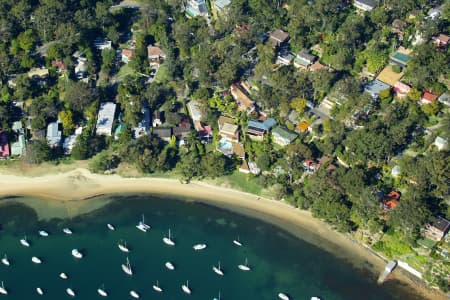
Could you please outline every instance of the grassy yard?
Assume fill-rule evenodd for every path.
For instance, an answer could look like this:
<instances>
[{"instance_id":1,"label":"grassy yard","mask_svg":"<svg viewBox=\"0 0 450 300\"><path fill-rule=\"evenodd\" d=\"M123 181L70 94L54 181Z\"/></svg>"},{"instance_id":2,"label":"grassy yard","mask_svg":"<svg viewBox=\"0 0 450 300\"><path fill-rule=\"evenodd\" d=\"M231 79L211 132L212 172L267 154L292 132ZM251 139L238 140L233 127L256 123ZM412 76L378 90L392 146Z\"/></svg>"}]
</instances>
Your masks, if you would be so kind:
<instances>
[{"instance_id":1,"label":"grassy yard","mask_svg":"<svg viewBox=\"0 0 450 300\"><path fill-rule=\"evenodd\" d=\"M213 183L226 187L236 189L241 191L258 195L263 195L265 193L262 187L258 184L257 179L250 176L242 173L238 171L236 171L230 175L213 180Z\"/></svg>"},{"instance_id":2,"label":"grassy yard","mask_svg":"<svg viewBox=\"0 0 450 300\"><path fill-rule=\"evenodd\" d=\"M127 64L126 64L122 66L116 76L116 80L119 82L123 81L126 77L130 75L134 75L135 73L135 71Z\"/></svg>"},{"instance_id":3,"label":"grassy yard","mask_svg":"<svg viewBox=\"0 0 450 300\"><path fill-rule=\"evenodd\" d=\"M415 255L416 254L409 244L405 244L407 243L402 242L403 239L400 233L396 232L391 233L386 233L380 241L374 244L373 248L377 251L379 251L383 253L387 256L391 258L398 257L404 255L411 254Z\"/></svg>"}]
</instances>

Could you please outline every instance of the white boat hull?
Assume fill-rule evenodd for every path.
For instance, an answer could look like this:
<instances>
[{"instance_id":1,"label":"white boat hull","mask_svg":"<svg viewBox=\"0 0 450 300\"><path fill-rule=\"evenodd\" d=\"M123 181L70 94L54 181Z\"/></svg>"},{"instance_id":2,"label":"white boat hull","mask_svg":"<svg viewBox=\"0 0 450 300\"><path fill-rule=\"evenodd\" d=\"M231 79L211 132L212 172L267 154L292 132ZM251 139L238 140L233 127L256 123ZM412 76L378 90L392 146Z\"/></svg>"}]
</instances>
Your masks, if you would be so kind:
<instances>
[{"instance_id":1,"label":"white boat hull","mask_svg":"<svg viewBox=\"0 0 450 300\"><path fill-rule=\"evenodd\" d=\"M36 290L39 295L43 295L44 293L42 289L38 287Z\"/></svg>"},{"instance_id":2,"label":"white boat hull","mask_svg":"<svg viewBox=\"0 0 450 300\"><path fill-rule=\"evenodd\" d=\"M133 274L132 270L130 269L132 268L128 268L126 265L122 264L122 270L128 275L132 276Z\"/></svg>"},{"instance_id":3,"label":"white boat hull","mask_svg":"<svg viewBox=\"0 0 450 300\"><path fill-rule=\"evenodd\" d=\"M279 299L284 300L289 300L290 299L287 295L283 293L279 293L278 296Z\"/></svg>"},{"instance_id":4,"label":"white boat hull","mask_svg":"<svg viewBox=\"0 0 450 300\"><path fill-rule=\"evenodd\" d=\"M137 299L141 298L140 297L138 293L134 291L130 291L130 295L134 298Z\"/></svg>"},{"instance_id":5,"label":"white boat hull","mask_svg":"<svg viewBox=\"0 0 450 300\"><path fill-rule=\"evenodd\" d=\"M167 269L172 270L176 269L175 268L174 266L171 262L167 262L165 265Z\"/></svg>"},{"instance_id":6,"label":"white boat hull","mask_svg":"<svg viewBox=\"0 0 450 300\"><path fill-rule=\"evenodd\" d=\"M99 295L103 297L107 297L108 296L107 292L102 289L98 289L97 291Z\"/></svg>"},{"instance_id":7,"label":"white boat hull","mask_svg":"<svg viewBox=\"0 0 450 300\"><path fill-rule=\"evenodd\" d=\"M164 236L163 241L166 245L172 246L175 246L175 243L170 239L166 237L165 238Z\"/></svg>"},{"instance_id":8,"label":"white boat hull","mask_svg":"<svg viewBox=\"0 0 450 300\"><path fill-rule=\"evenodd\" d=\"M213 271L217 274L221 276L225 275L224 274L222 270L214 266L213 267Z\"/></svg>"},{"instance_id":9,"label":"white boat hull","mask_svg":"<svg viewBox=\"0 0 450 300\"><path fill-rule=\"evenodd\" d=\"M67 278L68 280L68 276L64 273L60 273L59 277L62 279L66 280Z\"/></svg>"},{"instance_id":10,"label":"white boat hull","mask_svg":"<svg viewBox=\"0 0 450 300\"><path fill-rule=\"evenodd\" d=\"M27 240L23 239L20 240L21 245L23 245L25 247L30 247L30 245Z\"/></svg>"},{"instance_id":11,"label":"white boat hull","mask_svg":"<svg viewBox=\"0 0 450 300\"><path fill-rule=\"evenodd\" d=\"M153 285L153 289L158 292L162 292L163 291L159 286Z\"/></svg>"},{"instance_id":12,"label":"white boat hull","mask_svg":"<svg viewBox=\"0 0 450 300\"><path fill-rule=\"evenodd\" d=\"M75 293L71 288L67 288L66 291L67 294L72 297L75 297L76 294Z\"/></svg>"},{"instance_id":13,"label":"white boat hull","mask_svg":"<svg viewBox=\"0 0 450 300\"><path fill-rule=\"evenodd\" d=\"M206 244L196 244L198 245L194 245L193 248L196 252L197 251L203 250L208 247L207 246Z\"/></svg>"},{"instance_id":14,"label":"white boat hull","mask_svg":"<svg viewBox=\"0 0 450 300\"><path fill-rule=\"evenodd\" d=\"M245 265L240 265L237 267L241 270L246 271L250 271L251 270L250 267L249 267Z\"/></svg>"},{"instance_id":15,"label":"white boat hull","mask_svg":"<svg viewBox=\"0 0 450 300\"><path fill-rule=\"evenodd\" d=\"M108 229L112 231L116 230L115 229L115 227L111 224L107 224Z\"/></svg>"},{"instance_id":16,"label":"white boat hull","mask_svg":"<svg viewBox=\"0 0 450 300\"><path fill-rule=\"evenodd\" d=\"M184 293L185 292L187 294L191 294L191 291L189 287L185 285L182 285L182 289Z\"/></svg>"},{"instance_id":17,"label":"white boat hull","mask_svg":"<svg viewBox=\"0 0 450 300\"><path fill-rule=\"evenodd\" d=\"M40 259L36 257L32 257L32 262L36 264L41 264L42 263L41 259Z\"/></svg>"}]
</instances>

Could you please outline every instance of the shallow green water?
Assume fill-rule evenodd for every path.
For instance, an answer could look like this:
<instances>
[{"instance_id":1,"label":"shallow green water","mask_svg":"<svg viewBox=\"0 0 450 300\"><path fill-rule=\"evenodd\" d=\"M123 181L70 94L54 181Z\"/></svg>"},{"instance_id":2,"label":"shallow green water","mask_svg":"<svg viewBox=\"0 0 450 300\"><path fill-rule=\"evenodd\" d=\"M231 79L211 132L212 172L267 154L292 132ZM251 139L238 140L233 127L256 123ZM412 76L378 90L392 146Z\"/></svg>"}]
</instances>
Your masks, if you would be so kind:
<instances>
[{"instance_id":1,"label":"shallow green water","mask_svg":"<svg viewBox=\"0 0 450 300\"><path fill-rule=\"evenodd\" d=\"M31 299L70 299L64 290L70 286L77 294L76 299L101 299L96 291L103 283L109 294L108 299L130 299L129 290L137 290L142 299L213 299L221 291L221 299L278 299L277 294L281 291L290 295L292 299L308 299L312 296L319 296L324 299L415 299L414 295L408 295L398 283L389 283L380 287L375 284L375 275L355 269L348 263L271 225L219 209L195 203L163 199L142 195L101 197L107 205L93 212L71 219L55 219L48 221L38 221L34 210L17 203L0 204L0 255L7 253L11 263L10 268L0 264L0 276L9 292L7 296L0 295L0 299L26 300ZM133 276L126 275L120 268L127 255L118 250L117 243L124 238L131 251L128 255L134 272ZM145 234L135 228L143 213L152 229ZM166 246L161 240L170 227L176 247ZM225 276L221 277L213 272L211 267L220 260ZM246 257L253 271L243 272L236 267L244 261ZM80 260L73 258L70 253L73 248L79 248L85 256ZM192 249L193 244L205 242L209 246L206 250L197 252ZM187 279L193 295L185 295L180 288ZM21 247L19 240L26 234L31 244L30 248ZM161 295L152 290L152 286L158 280L164 291ZM163 264L170 260L176 265L176 271L168 271ZM46 229L51 234L46 239L37 235L39 229ZM31 262L31 256L38 256L44 261L40 266ZM75 234L68 236L61 232L63 227L70 227ZM244 247L237 247L231 241L239 236ZM38 296L35 290L39 286L46 292L44 296ZM109 231L106 226L107 222L116 225L116 231ZM69 280L61 280L58 275L62 272L68 273Z\"/></svg>"}]
</instances>

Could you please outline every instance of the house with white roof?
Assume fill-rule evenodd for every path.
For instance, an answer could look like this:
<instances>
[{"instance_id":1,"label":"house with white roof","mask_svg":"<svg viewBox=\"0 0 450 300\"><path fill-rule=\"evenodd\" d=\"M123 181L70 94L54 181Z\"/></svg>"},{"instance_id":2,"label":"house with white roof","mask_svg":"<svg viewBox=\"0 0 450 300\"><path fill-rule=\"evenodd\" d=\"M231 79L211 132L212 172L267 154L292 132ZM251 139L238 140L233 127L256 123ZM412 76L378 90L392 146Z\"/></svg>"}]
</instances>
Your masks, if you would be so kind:
<instances>
[{"instance_id":1,"label":"house with white roof","mask_svg":"<svg viewBox=\"0 0 450 300\"><path fill-rule=\"evenodd\" d=\"M116 108L116 104L112 102L103 102L105 103L101 103L100 108L98 115L96 127L96 134L98 135L102 135L111 136L112 132L112 129L115 113Z\"/></svg>"},{"instance_id":2,"label":"house with white roof","mask_svg":"<svg viewBox=\"0 0 450 300\"><path fill-rule=\"evenodd\" d=\"M17 121L12 124L12 129L17 135L17 141L11 143L11 155L14 156L20 156L24 154L25 152L26 143L25 140L24 129L22 125L22 122L18 121Z\"/></svg>"},{"instance_id":3,"label":"house with white roof","mask_svg":"<svg viewBox=\"0 0 450 300\"><path fill-rule=\"evenodd\" d=\"M53 122L48 124L47 129L47 133L46 137L48 145L53 148L53 147L57 147L61 145L62 137L62 135L61 124L59 120L55 122Z\"/></svg>"}]
</instances>

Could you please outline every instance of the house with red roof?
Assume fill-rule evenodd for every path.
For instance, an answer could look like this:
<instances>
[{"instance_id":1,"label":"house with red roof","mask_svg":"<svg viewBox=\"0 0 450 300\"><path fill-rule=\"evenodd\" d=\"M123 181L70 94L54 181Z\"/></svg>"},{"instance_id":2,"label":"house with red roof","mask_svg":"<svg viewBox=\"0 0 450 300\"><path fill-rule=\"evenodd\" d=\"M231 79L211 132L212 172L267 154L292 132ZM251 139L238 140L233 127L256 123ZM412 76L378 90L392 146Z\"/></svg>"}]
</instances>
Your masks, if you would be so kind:
<instances>
[{"instance_id":1,"label":"house with red roof","mask_svg":"<svg viewBox=\"0 0 450 300\"><path fill-rule=\"evenodd\" d=\"M6 131L0 131L0 158L5 158L9 156L10 155L10 151L9 144L8 135Z\"/></svg>"},{"instance_id":2,"label":"house with red roof","mask_svg":"<svg viewBox=\"0 0 450 300\"><path fill-rule=\"evenodd\" d=\"M148 56L149 62L150 60L150 65L157 65L161 64L162 60L164 60L166 57L165 53L162 50L159 46L155 46L151 45L147 47Z\"/></svg>"},{"instance_id":3,"label":"house with red roof","mask_svg":"<svg viewBox=\"0 0 450 300\"><path fill-rule=\"evenodd\" d=\"M132 58L135 54L135 50L133 49L122 49L121 54L121 59L123 63L127 64Z\"/></svg>"},{"instance_id":4,"label":"house with red roof","mask_svg":"<svg viewBox=\"0 0 450 300\"><path fill-rule=\"evenodd\" d=\"M59 73L63 72L67 70L67 65L61 60L53 60L51 63L52 67L55 67L57 72Z\"/></svg>"},{"instance_id":5,"label":"house with red roof","mask_svg":"<svg viewBox=\"0 0 450 300\"><path fill-rule=\"evenodd\" d=\"M394 84L393 89L393 90L395 93L396 98L402 99L402 98L406 97L409 92L410 92L412 88L408 85L399 81L398 81Z\"/></svg>"},{"instance_id":6,"label":"house with red roof","mask_svg":"<svg viewBox=\"0 0 450 300\"><path fill-rule=\"evenodd\" d=\"M431 104L432 102L436 101L439 95L434 94L430 92L426 91L422 96L422 97L419 102L419 104L424 105Z\"/></svg>"},{"instance_id":7,"label":"house with red roof","mask_svg":"<svg viewBox=\"0 0 450 300\"><path fill-rule=\"evenodd\" d=\"M381 210L386 213L390 211L396 207L400 198L401 194L400 193L395 191L391 191L382 201L381 206Z\"/></svg>"}]
</instances>

